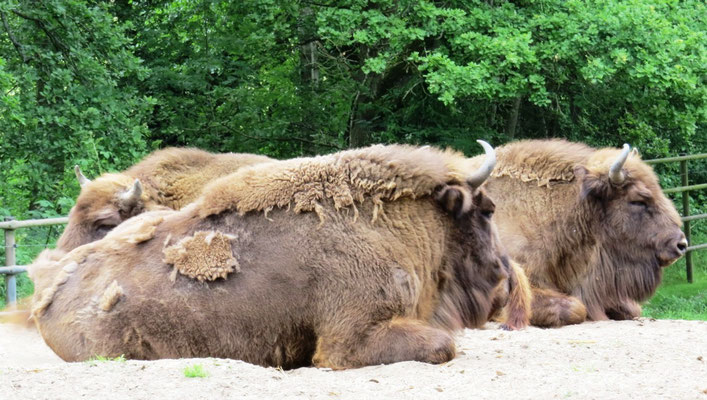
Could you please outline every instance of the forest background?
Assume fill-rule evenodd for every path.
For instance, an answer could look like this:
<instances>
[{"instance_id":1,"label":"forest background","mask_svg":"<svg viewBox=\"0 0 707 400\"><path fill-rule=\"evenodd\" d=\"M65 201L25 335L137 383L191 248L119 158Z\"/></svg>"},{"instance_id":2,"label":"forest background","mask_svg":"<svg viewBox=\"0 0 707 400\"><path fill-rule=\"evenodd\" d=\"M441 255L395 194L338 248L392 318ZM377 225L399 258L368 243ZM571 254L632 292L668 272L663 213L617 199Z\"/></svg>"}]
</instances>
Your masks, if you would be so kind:
<instances>
[{"instance_id":1,"label":"forest background","mask_svg":"<svg viewBox=\"0 0 707 400\"><path fill-rule=\"evenodd\" d=\"M483 139L495 145L526 138L565 138L595 146L619 146L627 142L638 148L645 159L707 152L707 6L703 0L614 0L436 1L144 0L83 1L77 0L3 0L0 7L0 215L24 219L67 215L80 189L71 169L77 163L90 179L105 172L125 169L153 150L167 146L192 146L218 152L252 152L280 158L326 153L376 143L409 143L451 146L470 155L479 152L475 139ZM686 309L673 317L707 319L707 250L696 254L696 284L682 286L684 262L670 269L664 286L646 310L646 316L663 306L654 302L664 296L671 311ZM26 265L42 248L55 242L61 227L18 230L18 262ZM664 187L680 186L677 163L657 166ZM707 161L689 163L691 182L707 183ZM707 212L707 192L691 192L692 214ZM707 220L693 224L693 242L707 242ZM26 276L20 294L32 292Z\"/></svg>"}]
</instances>

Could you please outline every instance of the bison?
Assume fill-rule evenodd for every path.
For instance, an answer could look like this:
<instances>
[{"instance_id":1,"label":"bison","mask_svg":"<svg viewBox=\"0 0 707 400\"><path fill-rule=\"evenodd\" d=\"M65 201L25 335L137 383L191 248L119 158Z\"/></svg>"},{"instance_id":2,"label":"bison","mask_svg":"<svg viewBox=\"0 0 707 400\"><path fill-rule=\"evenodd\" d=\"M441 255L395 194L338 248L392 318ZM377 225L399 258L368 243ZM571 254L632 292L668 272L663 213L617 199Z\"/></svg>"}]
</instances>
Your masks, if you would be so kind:
<instances>
[{"instance_id":1,"label":"bison","mask_svg":"<svg viewBox=\"0 0 707 400\"><path fill-rule=\"evenodd\" d=\"M530 140L511 143L497 149L498 163L491 177L484 183L484 187L497 204L495 220L502 241L512 259L522 264L533 286L532 316L531 324L541 326L559 326L581 322L585 320L630 319L640 316L640 303L651 296L660 282L663 268L674 262L686 252L687 242L681 230L681 221L672 203L662 192L655 174L627 144L622 150L610 148L595 149L582 144L558 140Z\"/></svg>"},{"instance_id":2,"label":"bison","mask_svg":"<svg viewBox=\"0 0 707 400\"><path fill-rule=\"evenodd\" d=\"M193 148L167 148L153 153L137 164L122 173L114 174L105 174L93 181L88 180L76 165L75 172L81 186L81 192L69 216L69 222L57 243L57 249L67 252L79 246L102 238L105 234L123 221L142 212L164 208L179 209L197 198L206 184L217 178L233 172L244 166L272 161L269 157L259 155L234 153L216 154Z\"/></svg>"},{"instance_id":3,"label":"bison","mask_svg":"<svg viewBox=\"0 0 707 400\"><path fill-rule=\"evenodd\" d=\"M455 152L399 145L377 146L327 155L252 165L210 184L200 199L179 211L151 211L127 220L100 240L74 249L59 262L34 265L29 272L36 286L32 315L47 344L66 361L84 360L96 355L148 359L187 357L220 357L240 359L258 365L288 368L309 365L339 369L410 360L437 363L448 361L456 355L452 331L484 324L511 268L492 223L494 203L479 186L493 167L493 150L487 146L487 164L466 180L470 160Z\"/></svg>"}]
</instances>

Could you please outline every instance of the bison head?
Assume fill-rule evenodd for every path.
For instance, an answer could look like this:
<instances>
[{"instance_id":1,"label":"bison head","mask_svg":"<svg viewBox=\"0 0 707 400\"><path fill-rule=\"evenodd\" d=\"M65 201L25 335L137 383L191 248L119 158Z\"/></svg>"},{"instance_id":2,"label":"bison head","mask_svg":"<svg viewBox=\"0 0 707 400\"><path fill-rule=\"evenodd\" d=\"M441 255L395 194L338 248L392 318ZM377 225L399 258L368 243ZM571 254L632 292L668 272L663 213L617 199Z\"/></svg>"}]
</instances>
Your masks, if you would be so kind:
<instances>
[{"instance_id":1,"label":"bison head","mask_svg":"<svg viewBox=\"0 0 707 400\"><path fill-rule=\"evenodd\" d=\"M586 164L575 167L575 175L580 185L580 203L588 204L587 212L597 213L586 218L599 222L594 228L599 232L596 236L599 252L596 256L601 265L594 276L589 277L616 289L615 295L641 301L651 296L661 279L661 268L673 263L686 252L687 242L681 230L681 220L671 201L662 193L658 180L651 167L641 161L636 152L631 153L628 144L622 150L604 149L595 152Z\"/></svg>"},{"instance_id":2,"label":"bison head","mask_svg":"<svg viewBox=\"0 0 707 400\"><path fill-rule=\"evenodd\" d=\"M495 210L495 204L481 186L490 175L496 163L495 153L492 147L485 142L479 141L486 151L486 158L482 166L463 183L451 183L440 188L437 193L436 198L440 206L454 218L455 236L454 241L459 247L451 258L455 260L452 280L457 284L457 288L451 288L451 297L463 314L461 318L464 326L472 327L481 326L488 319L493 303L499 301L495 298L503 291L504 284L509 276L510 264L505 250L501 244L492 217Z\"/></svg>"},{"instance_id":3,"label":"bison head","mask_svg":"<svg viewBox=\"0 0 707 400\"><path fill-rule=\"evenodd\" d=\"M106 174L92 181L88 180L81 172L77 165L75 171L81 187L81 191L74 206L69 215L69 221L57 244L57 248L67 252L81 245L100 239L121 222L133 216L149 210L165 208L153 201L143 188L140 181L123 174Z\"/></svg>"}]
</instances>

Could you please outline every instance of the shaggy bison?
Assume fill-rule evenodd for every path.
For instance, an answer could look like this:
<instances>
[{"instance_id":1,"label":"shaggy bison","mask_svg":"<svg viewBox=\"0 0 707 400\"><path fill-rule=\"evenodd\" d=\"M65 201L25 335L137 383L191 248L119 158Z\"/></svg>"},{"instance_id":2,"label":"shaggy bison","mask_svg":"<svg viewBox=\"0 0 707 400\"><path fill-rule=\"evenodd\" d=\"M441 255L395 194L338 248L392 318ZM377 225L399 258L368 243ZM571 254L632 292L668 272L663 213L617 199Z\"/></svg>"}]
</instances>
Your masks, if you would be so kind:
<instances>
[{"instance_id":1,"label":"shaggy bison","mask_svg":"<svg viewBox=\"0 0 707 400\"><path fill-rule=\"evenodd\" d=\"M37 288L33 304L33 317L47 344L66 361L84 360L97 355L147 359L208 356L234 358L261 365L289 368L311 364L338 369L409 360L439 363L455 357L453 330L483 325L509 272L508 260L499 244L492 219L494 204L479 187L493 167L493 150L488 146L488 163L467 180L469 159L455 152L393 145L346 151L327 156L279 161L246 167L209 185L200 199L179 211L157 211L141 214L119 225L103 239L75 249L58 263L37 264L29 270Z\"/></svg>"},{"instance_id":2,"label":"shaggy bison","mask_svg":"<svg viewBox=\"0 0 707 400\"><path fill-rule=\"evenodd\" d=\"M81 187L81 192L69 216L69 222L57 244L57 249L67 252L79 246L101 238L108 232L123 221L142 212L164 208L179 209L197 198L206 184L217 178L233 172L244 166L271 161L269 157L250 154L214 154L191 148L167 148L153 153L137 164L122 173L114 174L105 174L93 181L86 178L76 165L75 171Z\"/></svg>"},{"instance_id":3,"label":"shaggy bison","mask_svg":"<svg viewBox=\"0 0 707 400\"><path fill-rule=\"evenodd\" d=\"M679 216L670 200L665 197L651 168L625 145L623 151L611 148L598 149L562 140L530 140L513 143L497 148L498 163L491 177L485 182L484 187L497 204L495 220L502 241L512 258L522 264L533 286L532 324L542 326L557 326L591 320L636 318L640 315L640 303L653 294L661 279L662 267L668 266L684 254L687 245Z\"/></svg>"}]
</instances>

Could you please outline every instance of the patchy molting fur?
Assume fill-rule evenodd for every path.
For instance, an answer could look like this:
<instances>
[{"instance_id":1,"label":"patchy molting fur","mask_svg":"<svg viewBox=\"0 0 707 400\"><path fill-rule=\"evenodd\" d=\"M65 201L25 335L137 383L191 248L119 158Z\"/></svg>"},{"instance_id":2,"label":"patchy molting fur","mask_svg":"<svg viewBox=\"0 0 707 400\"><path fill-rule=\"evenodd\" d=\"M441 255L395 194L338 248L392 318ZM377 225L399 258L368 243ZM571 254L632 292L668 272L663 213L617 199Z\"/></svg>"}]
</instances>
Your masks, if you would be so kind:
<instances>
[{"instance_id":1,"label":"patchy molting fur","mask_svg":"<svg viewBox=\"0 0 707 400\"><path fill-rule=\"evenodd\" d=\"M522 264L534 287L571 295L560 302L556 293L548 297L548 291L534 291L533 325L553 326L582 322L586 313L590 319L628 319L640 316L640 302L650 297L660 282L661 272L660 264L669 264L680 256L669 251L682 236L679 216L670 201L663 195L653 170L633 153L622 167L627 179L618 187L608 181L608 169L621 151L613 148L594 149L585 145L561 140L532 140L516 142L497 148L497 167L484 186L497 203L496 221L501 238L513 258ZM629 202L637 200L646 201L647 209L642 211ZM550 310L561 310L562 303L568 307L559 314ZM587 308L583 311L576 302L580 302ZM483 161L478 157L475 166ZM550 309L542 309L551 303Z\"/></svg>"},{"instance_id":2,"label":"patchy molting fur","mask_svg":"<svg viewBox=\"0 0 707 400\"><path fill-rule=\"evenodd\" d=\"M205 185L215 179L229 174L245 166L272 161L272 159L265 156L233 153L215 154L192 148L167 148L153 152L137 164L122 173L114 174L105 174L84 185L75 205L70 212L68 224L57 243L57 248L67 252L81 245L100 239L109 231L126 219L146 211L165 209L179 209L198 198ZM127 205L121 196L132 188L136 179L140 180L143 189L139 201Z\"/></svg>"},{"instance_id":3,"label":"patchy molting fur","mask_svg":"<svg viewBox=\"0 0 707 400\"><path fill-rule=\"evenodd\" d=\"M207 280L212 281L219 278L225 279L230 272L239 271L239 264L232 252L231 243L237 237L214 231L209 232L203 231L196 231L193 236L185 237L175 244L167 246L169 238L167 240L163 249L165 263L173 265L176 271L188 277L202 281Z\"/></svg>"},{"instance_id":4,"label":"patchy molting fur","mask_svg":"<svg viewBox=\"0 0 707 400\"><path fill-rule=\"evenodd\" d=\"M251 166L214 182L205 189L199 204L201 218L228 210L236 210L242 214L252 211L269 211L275 208L292 207L295 213L313 211L320 215L323 202L331 200L335 209L351 207L356 212L356 204L367 200L375 203L373 220L383 213L383 201L392 201L405 197L413 199L431 195L441 182L463 181L464 174L469 172L467 159L460 153L449 150L441 150L431 147L416 147L404 145L376 145L367 148L347 151L311 158L301 158Z\"/></svg>"},{"instance_id":5,"label":"patchy molting fur","mask_svg":"<svg viewBox=\"0 0 707 400\"><path fill-rule=\"evenodd\" d=\"M336 200L328 196L319 200L320 214L275 208L266 220L261 212L226 211L202 217L197 203L179 211L147 212L122 224L104 239L75 249L56 264L78 266L61 284L50 285L51 299L34 318L46 342L62 359L74 361L97 355L145 359L189 357L224 357L241 359L256 364L289 368L312 364L339 369L408 360L440 363L451 359L455 353L452 332L460 328L481 326L490 313L497 287L507 279L508 260L501 248L489 214L494 204L481 190L469 189L473 197L471 202L442 201L430 195L407 194L385 199L385 217L373 219L380 205L366 199L380 192L372 189L357 206L360 217L353 221L351 207L337 209ZM180 274L170 283L171 267L163 262L161 253L165 243L176 243L198 232L218 232L238 238L230 243L242 270L223 279L200 282ZM115 281L122 293L109 312L102 311L98 300ZM364 182L386 182L390 176L376 176L368 170ZM446 174L433 186L447 192ZM130 238L152 236L149 240L137 241ZM398 161L396 150L388 161Z\"/></svg>"}]
</instances>

